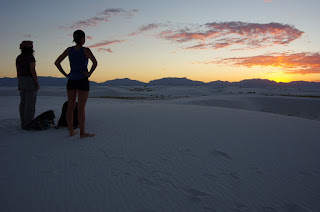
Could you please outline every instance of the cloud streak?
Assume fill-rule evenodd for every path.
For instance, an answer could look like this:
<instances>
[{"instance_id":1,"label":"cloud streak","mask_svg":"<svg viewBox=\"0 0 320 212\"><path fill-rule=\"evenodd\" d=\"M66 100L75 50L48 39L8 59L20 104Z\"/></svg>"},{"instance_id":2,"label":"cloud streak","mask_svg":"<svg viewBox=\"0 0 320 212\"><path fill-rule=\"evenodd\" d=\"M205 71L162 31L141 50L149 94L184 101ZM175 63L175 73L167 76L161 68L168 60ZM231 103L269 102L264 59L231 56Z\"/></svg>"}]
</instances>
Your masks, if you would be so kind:
<instances>
[{"instance_id":1,"label":"cloud streak","mask_svg":"<svg viewBox=\"0 0 320 212\"><path fill-rule=\"evenodd\" d=\"M120 16L127 18L130 18L134 16L134 14L138 12L139 10L134 9L130 10L126 10L119 8L110 8L97 13L94 17L91 17L87 19L78 21L74 23L69 26L63 26L57 27L61 29L71 30L78 29L82 29L88 27L94 27L98 25L103 22L109 22L111 17Z\"/></svg>"},{"instance_id":2,"label":"cloud streak","mask_svg":"<svg viewBox=\"0 0 320 212\"><path fill-rule=\"evenodd\" d=\"M111 45L117 43L121 43L126 41L124 40L104 40L106 41L102 41L92 45L88 46L90 48L100 48Z\"/></svg>"},{"instance_id":3,"label":"cloud streak","mask_svg":"<svg viewBox=\"0 0 320 212\"><path fill-rule=\"evenodd\" d=\"M100 52L106 52L113 53L113 51L109 48L105 49L107 48L98 48L97 51Z\"/></svg>"},{"instance_id":4,"label":"cloud streak","mask_svg":"<svg viewBox=\"0 0 320 212\"><path fill-rule=\"evenodd\" d=\"M140 27L137 31L129 34L129 36L134 36L148 31L152 31L151 30L159 28L159 24L153 23L151 24L145 25Z\"/></svg>"},{"instance_id":5,"label":"cloud streak","mask_svg":"<svg viewBox=\"0 0 320 212\"><path fill-rule=\"evenodd\" d=\"M287 53L277 54L261 55L248 57L229 58L217 61L205 62L203 64L230 64L238 66L242 66L250 68L257 67L266 67L283 68L285 73L290 74L298 74L302 75L315 74L320 74L320 53L312 53L305 52L301 53Z\"/></svg>"},{"instance_id":6,"label":"cloud streak","mask_svg":"<svg viewBox=\"0 0 320 212\"><path fill-rule=\"evenodd\" d=\"M291 25L278 23L269 23L265 24L240 22L213 22L198 26L193 30L188 28L164 30L158 34L158 38L169 40L176 43L186 44L193 43L193 45L185 48L186 49L218 49L241 45L247 49L268 47L278 45L287 45L301 37L304 33Z\"/></svg>"}]
</instances>

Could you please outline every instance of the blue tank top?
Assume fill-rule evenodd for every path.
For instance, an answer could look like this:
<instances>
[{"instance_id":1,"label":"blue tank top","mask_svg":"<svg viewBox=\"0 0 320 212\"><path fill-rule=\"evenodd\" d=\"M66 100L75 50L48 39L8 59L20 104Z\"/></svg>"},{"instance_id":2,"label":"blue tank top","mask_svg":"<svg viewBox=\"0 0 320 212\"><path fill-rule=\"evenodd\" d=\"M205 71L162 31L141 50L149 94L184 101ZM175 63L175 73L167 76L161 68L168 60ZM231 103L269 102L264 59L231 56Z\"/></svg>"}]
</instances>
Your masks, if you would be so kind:
<instances>
[{"instance_id":1,"label":"blue tank top","mask_svg":"<svg viewBox=\"0 0 320 212\"><path fill-rule=\"evenodd\" d=\"M87 59L84 53L84 49L83 47L77 50L73 47L71 47L68 49L68 53L70 64L70 68L71 68L70 72L68 76L68 79L73 80L80 80L86 78L86 76L81 72L88 72L87 66L88 64L88 57Z\"/></svg>"}]
</instances>

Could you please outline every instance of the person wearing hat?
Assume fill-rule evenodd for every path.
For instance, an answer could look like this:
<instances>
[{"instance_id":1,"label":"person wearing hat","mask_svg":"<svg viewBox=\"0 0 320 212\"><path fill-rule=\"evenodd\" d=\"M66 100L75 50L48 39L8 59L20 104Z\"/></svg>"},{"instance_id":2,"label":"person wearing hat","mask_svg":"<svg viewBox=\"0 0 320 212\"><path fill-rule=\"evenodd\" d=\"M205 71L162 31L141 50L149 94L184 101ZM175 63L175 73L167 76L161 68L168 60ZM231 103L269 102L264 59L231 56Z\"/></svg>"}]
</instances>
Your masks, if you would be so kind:
<instances>
[{"instance_id":1,"label":"person wearing hat","mask_svg":"<svg viewBox=\"0 0 320 212\"><path fill-rule=\"evenodd\" d=\"M55 64L60 72L66 77L68 78L67 89L68 101L67 116L67 120L69 132L70 137L78 133L73 129L74 110L76 105L76 98L78 95L78 117L80 128L80 138L88 137L92 137L95 135L85 132L85 108L89 93L89 81L88 79L96 68L97 66L97 61L89 48L83 47L85 40L85 33L81 30L76 30L73 34L74 41L76 45L68 48L59 56L55 62ZM62 69L61 63L67 56L69 57L70 67L70 73L68 74ZM92 66L89 72L87 66L88 64L88 59L92 60Z\"/></svg>"},{"instance_id":2,"label":"person wearing hat","mask_svg":"<svg viewBox=\"0 0 320 212\"><path fill-rule=\"evenodd\" d=\"M37 75L35 68L36 64L35 63L35 59L33 55L34 52L33 47L33 41L23 41L20 45L21 54L16 58L16 65L18 84L18 89L20 92L20 102L19 109L22 129L28 130L30 124L34 119L36 100L37 92L40 86L39 85Z\"/></svg>"}]
</instances>

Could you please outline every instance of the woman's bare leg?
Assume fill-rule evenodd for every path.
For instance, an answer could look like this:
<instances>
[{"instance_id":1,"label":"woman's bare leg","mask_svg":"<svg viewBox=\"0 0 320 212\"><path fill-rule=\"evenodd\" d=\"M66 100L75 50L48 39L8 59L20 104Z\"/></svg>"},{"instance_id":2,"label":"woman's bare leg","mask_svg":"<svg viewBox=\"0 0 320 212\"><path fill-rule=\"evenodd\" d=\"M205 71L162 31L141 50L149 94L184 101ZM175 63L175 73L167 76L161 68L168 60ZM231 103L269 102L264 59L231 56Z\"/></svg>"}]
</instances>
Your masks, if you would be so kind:
<instances>
[{"instance_id":1,"label":"woman's bare leg","mask_svg":"<svg viewBox=\"0 0 320 212\"><path fill-rule=\"evenodd\" d=\"M95 134L90 134L85 132L85 108L89 93L89 91L83 91L79 90L78 93L78 116L80 128L80 136L81 138L88 137L93 137L94 135Z\"/></svg>"},{"instance_id":2,"label":"woman's bare leg","mask_svg":"<svg viewBox=\"0 0 320 212\"><path fill-rule=\"evenodd\" d=\"M77 90L67 90L68 98L67 118L68 127L69 131L69 135L72 136L78 133L73 129L74 111L76 104L76 102Z\"/></svg>"}]
</instances>

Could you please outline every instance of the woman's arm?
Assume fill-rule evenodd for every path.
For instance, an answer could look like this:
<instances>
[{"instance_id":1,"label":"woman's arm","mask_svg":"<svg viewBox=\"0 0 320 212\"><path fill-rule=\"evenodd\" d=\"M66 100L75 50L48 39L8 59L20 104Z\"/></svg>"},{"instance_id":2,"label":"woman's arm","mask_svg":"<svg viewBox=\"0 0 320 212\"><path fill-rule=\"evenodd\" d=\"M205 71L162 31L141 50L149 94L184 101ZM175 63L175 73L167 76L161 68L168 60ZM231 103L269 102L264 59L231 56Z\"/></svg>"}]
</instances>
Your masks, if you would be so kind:
<instances>
[{"instance_id":1,"label":"woman's arm","mask_svg":"<svg viewBox=\"0 0 320 212\"><path fill-rule=\"evenodd\" d=\"M67 75L66 73L63 69L61 65L61 63L68 55L68 49L66 49L57 59L54 64L55 64L59 71L66 77L68 77L68 73Z\"/></svg>"},{"instance_id":2,"label":"woman's arm","mask_svg":"<svg viewBox=\"0 0 320 212\"><path fill-rule=\"evenodd\" d=\"M35 62L31 62L30 65L30 69L32 76L33 79L35 83L36 89L38 91L40 87L38 80L37 75L35 68L36 64L35 66Z\"/></svg>"},{"instance_id":3,"label":"woman's arm","mask_svg":"<svg viewBox=\"0 0 320 212\"><path fill-rule=\"evenodd\" d=\"M96 59L93 54L89 48L84 48L84 52L87 58L89 58L92 62L93 63L91 68L90 71L85 73L86 76L89 77L90 77L92 73L93 73L96 68L98 64Z\"/></svg>"}]
</instances>

